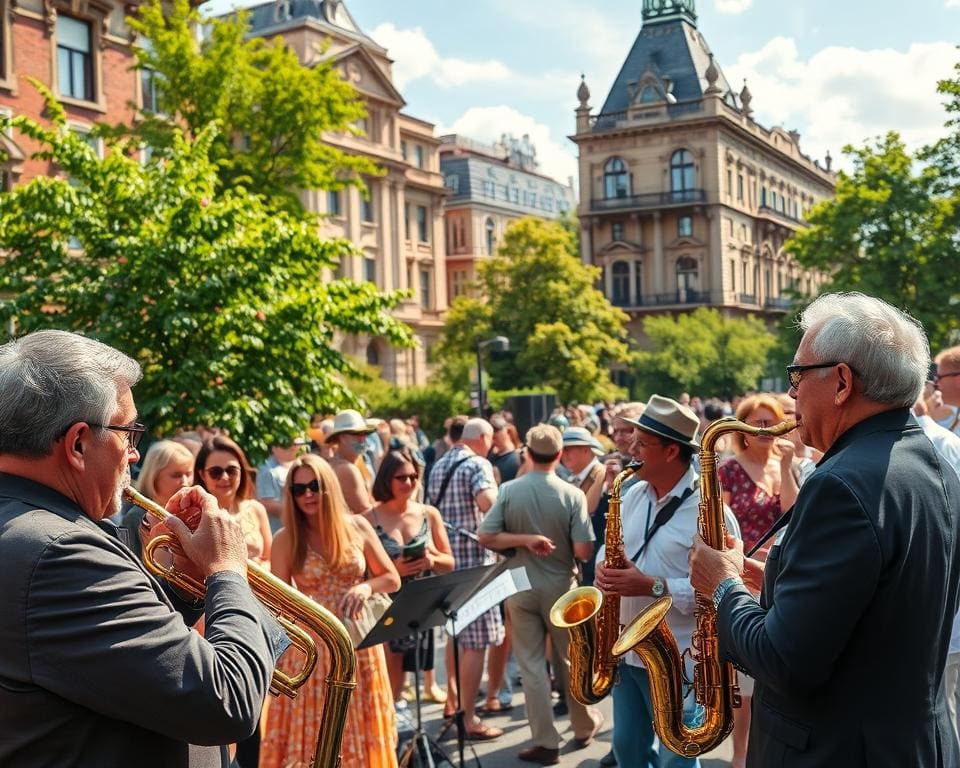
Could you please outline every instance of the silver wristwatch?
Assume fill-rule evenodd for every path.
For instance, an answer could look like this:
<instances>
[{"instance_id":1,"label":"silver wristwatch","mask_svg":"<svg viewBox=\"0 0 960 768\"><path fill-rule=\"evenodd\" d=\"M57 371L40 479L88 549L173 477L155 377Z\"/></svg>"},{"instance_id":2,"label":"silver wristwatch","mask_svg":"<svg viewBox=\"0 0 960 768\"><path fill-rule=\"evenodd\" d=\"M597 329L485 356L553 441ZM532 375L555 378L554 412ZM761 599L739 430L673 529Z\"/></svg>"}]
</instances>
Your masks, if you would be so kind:
<instances>
[{"instance_id":1,"label":"silver wristwatch","mask_svg":"<svg viewBox=\"0 0 960 768\"><path fill-rule=\"evenodd\" d=\"M655 577L651 586L651 593L653 597L658 598L662 597L665 593L666 589L666 585L663 579L659 577Z\"/></svg>"}]
</instances>

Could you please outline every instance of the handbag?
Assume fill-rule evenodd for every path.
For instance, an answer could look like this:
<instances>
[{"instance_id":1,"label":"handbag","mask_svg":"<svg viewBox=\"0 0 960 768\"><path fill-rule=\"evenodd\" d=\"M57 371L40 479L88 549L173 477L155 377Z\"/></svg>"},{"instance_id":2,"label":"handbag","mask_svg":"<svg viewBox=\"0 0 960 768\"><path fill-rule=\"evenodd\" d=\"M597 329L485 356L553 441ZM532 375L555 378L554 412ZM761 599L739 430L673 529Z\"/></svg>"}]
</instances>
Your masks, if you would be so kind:
<instances>
[{"instance_id":1,"label":"handbag","mask_svg":"<svg viewBox=\"0 0 960 768\"><path fill-rule=\"evenodd\" d=\"M350 636L355 648L360 645L366 636L374 627L393 602L391 598L382 593L374 593L364 603L360 615L356 618L345 618L341 620Z\"/></svg>"}]
</instances>

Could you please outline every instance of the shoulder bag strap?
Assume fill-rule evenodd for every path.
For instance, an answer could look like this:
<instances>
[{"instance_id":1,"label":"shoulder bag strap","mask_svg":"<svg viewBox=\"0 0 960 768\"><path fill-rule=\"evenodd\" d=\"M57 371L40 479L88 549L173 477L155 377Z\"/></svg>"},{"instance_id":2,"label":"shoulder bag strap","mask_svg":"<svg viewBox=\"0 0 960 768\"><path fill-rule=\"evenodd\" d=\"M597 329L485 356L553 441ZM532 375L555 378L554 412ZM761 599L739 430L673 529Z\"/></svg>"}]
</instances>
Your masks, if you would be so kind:
<instances>
[{"instance_id":1,"label":"shoulder bag strap","mask_svg":"<svg viewBox=\"0 0 960 768\"><path fill-rule=\"evenodd\" d=\"M675 497L657 513L652 527L642 545L631 560L634 564L638 560L658 530L668 523L673 516L684 501L692 495L694 491L694 487L689 487L679 497Z\"/></svg>"},{"instance_id":2,"label":"shoulder bag strap","mask_svg":"<svg viewBox=\"0 0 960 768\"><path fill-rule=\"evenodd\" d=\"M437 498L431 500L433 506L439 507L451 479L459 466L472 457L472 454L466 456L455 463L444 478L438 492Z\"/></svg>"}]
</instances>

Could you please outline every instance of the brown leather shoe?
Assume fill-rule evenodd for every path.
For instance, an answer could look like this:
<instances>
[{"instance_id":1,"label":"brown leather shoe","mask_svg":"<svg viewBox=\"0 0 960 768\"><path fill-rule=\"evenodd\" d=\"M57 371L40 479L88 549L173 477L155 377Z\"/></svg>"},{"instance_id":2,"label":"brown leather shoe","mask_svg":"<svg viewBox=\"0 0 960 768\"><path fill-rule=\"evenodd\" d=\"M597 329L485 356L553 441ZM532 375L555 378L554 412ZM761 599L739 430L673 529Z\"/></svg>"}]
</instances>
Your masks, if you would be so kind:
<instances>
[{"instance_id":1,"label":"brown leather shoe","mask_svg":"<svg viewBox=\"0 0 960 768\"><path fill-rule=\"evenodd\" d=\"M537 763L541 765L555 765L559 763L559 748L552 749L541 746L533 746L522 750L518 753L518 757L524 761Z\"/></svg>"}]
</instances>

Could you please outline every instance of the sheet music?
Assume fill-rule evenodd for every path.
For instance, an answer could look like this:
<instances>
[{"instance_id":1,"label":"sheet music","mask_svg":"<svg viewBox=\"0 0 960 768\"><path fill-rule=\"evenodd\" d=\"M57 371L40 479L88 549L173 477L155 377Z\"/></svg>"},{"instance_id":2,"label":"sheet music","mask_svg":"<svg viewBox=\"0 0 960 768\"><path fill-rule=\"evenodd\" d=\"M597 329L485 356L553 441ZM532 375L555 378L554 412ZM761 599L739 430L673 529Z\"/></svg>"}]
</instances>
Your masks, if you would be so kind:
<instances>
[{"instance_id":1,"label":"sheet music","mask_svg":"<svg viewBox=\"0 0 960 768\"><path fill-rule=\"evenodd\" d=\"M506 570L497 577L493 579L457 611L456 630L457 636L467 626L489 609L501 603L511 595L532 589L525 568L521 567ZM445 628L448 635L453 635L453 622L448 620Z\"/></svg>"}]
</instances>

